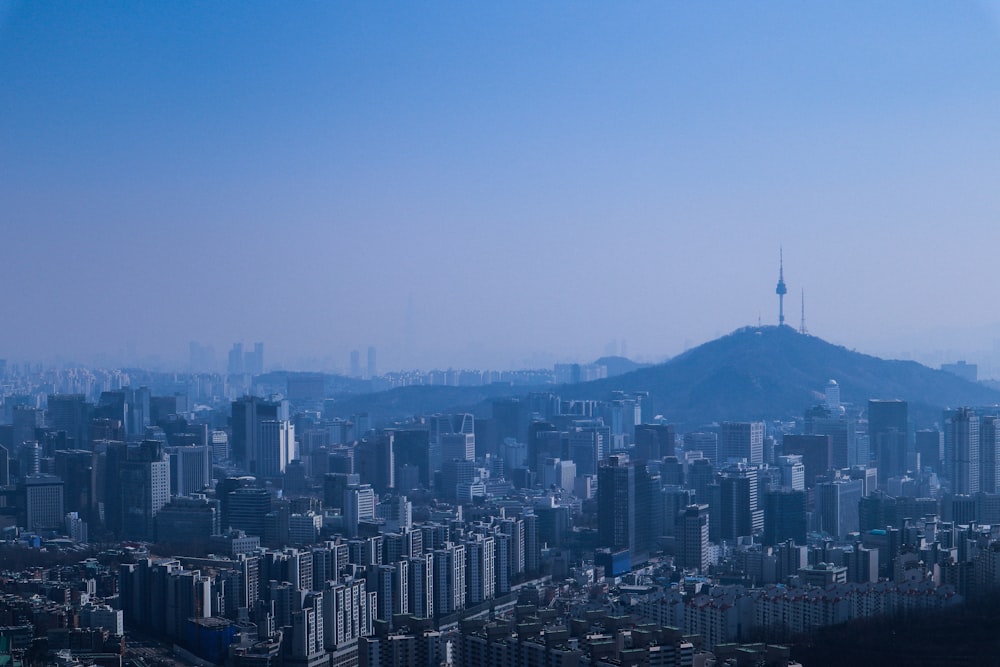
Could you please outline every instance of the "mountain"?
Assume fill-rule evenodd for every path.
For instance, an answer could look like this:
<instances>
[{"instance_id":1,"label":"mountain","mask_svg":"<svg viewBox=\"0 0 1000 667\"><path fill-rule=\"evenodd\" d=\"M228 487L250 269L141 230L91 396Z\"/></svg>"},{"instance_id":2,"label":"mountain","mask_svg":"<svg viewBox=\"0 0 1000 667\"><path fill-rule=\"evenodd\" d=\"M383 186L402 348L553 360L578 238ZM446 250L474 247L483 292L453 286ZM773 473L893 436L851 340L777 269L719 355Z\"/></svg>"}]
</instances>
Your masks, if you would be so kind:
<instances>
[{"instance_id":1,"label":"mountain","mask_svg":"<svg viewBox=\"0 0 1000 667\"><path fill-rule=\"evenodd\" d=\"M714 421L777 418L786 419L801 418L805 410L823 400L822 392L830 379L838 381L842 401L862 411L870 398L901 399L909 402L911 418L920 428L941 420L941 410L948 406L1000 404L1000 392L912 361L885 360L837 346L786 326L741 329L692 349L664 363L641 368L607 379L571 385L526 387L497 384L481 387L409 387L351 398L337 403L337 412L345 416L366 410L377 420L438 412L471 411L489 417L491 401L502 396L522 396L532 391L554 392L565 399L607 399L613 391L649 392L654 412L644 411L644 420L659 414L683 428L694 428Z\"/></svg>"},{"instance_id":2,"label":"mountain","mask_svg":"<svg viewBox=\"0 0 1000 667\"><path fill-rule=\"evenodd\" d=\"M735 420L801 417L805 409L821 401L823 389L831 378L839 382L842 401L863 409L870 398L903 399L910 404L911 417L922 426L940 419L940 411L947 406L1000 404L1000 392L912 361L885 360L837 346L786 326L741 329L688 351L664 363L608 379L562 388L564 398L591 398L606 395L612 391L650 391L654 410L669 420L691 426L723 419Z\"/></svg>"},{"instance_id":3,"label":"mountain","mask_svg":"<svg viewBox=\"0 0 1000 667\"><path fill-rule=\"evenodd\" d=\"M648 364L642 364L620 356L607 356L597 359L593 365L603 365L607 370L607 377L613 377L618 376L648 366Z\"/></svg>"}]
</instances>

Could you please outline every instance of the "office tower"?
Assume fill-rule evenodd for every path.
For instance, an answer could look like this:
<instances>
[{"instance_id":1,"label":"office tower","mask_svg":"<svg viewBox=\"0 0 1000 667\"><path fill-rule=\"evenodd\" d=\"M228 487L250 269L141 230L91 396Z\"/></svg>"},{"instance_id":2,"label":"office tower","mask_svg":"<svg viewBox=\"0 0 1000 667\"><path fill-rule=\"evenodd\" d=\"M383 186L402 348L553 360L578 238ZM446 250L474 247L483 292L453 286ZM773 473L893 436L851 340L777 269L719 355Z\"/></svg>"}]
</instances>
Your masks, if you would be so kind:
<instances>
[{"instance_id":1,"label":"office tower","mask_svg":"<svg viewBox=\"0 0 1000 667\"><path fill-rule=\"evenodd\" d=\"M997 493L1000 489L1000 461L998 457L997 431L1000 424L1000 418L993 416L985 416L980 419L980 490L985 493Z\"/></svg>"},{"instance_id":2,"label":"office tower","mask_svg":"<svg viewBox=\"0 0 1000 667\"><path fill-rule=\"evenodd\" d=\"M625 550L637 556L636 511L636 467L629 464L626 456L616 455L607 458L598 471L598 544L615 552Z\"/></svg>"},{"instance_id":3,"label":"office tower","mask_svg":"<svg viewBox=\"0 0 1000 667\"><path fill-rule=\"evenodd\" d=\"M635 427L635 436L634 459L638 461L652 461L659 460L667 456L674 456L676 444L676 427L672 424L643 424Z\"/></svg>"},{"instance_id":4,"label":"office tower","mask_svg":"<svg viewBox=\"0 0 1000 667\"><path fill-rule=\"evenodd\" d=\"M805 468L802 462L802 455L791 454L779 457L778 467L781 472L781 487L786 489L795 490L805 490Z\"/></svg>"},{"instance_id":5,"label":"office tower","mask_svg":"<svg viewBox=\"0 0 1000 667\"><path fill-rule=\"evenodd\" d=\"M440 443L431 442L429 431L424 429L404 429L395 431L393 454L396 465L400 470L405 466L414 466L417 471L418 484L430 490L434 485L434 474L441 470L442 460ZM410 491L410 489L400 489L404 491Z\"/></svg>"},{"instance_id":6,"label":"office tower","mask_svg":"<svg viewBox=\"0 0 1000 667\"><path fill-rule=\"evenodd\" d=\"M170 495L169 474L169 462L165 454L161 443L147 440L138 445L126 447L125 460L119 463L119 473L121 500L121 539L144 540L154 539L154 522L156 514L169 500Z\"/></svg>"},{"instance_id":7,"label":"office tower","mask_svg":"<svg viewBox=\"0 0 1000 667\"><path fill-rule=\"evenodd\" d=\"M376 350L375 346L369 346L367 349L367 377L370 379L377 377Z\"/></svg>"},{"instance_id":8,"label":"office tower","mask_svg":"<svg viewBox=\"0 0 1000 667\"><path fill-rule=\"evenodd\" d=\"M841 396L839 384L835 380L830 379L827 384L824 391L825 399L824 404L827 410L833 415L837 415L841 408Z\"/></svg>"},{"instance_id":9,"label":"office tower","mask_svg":"<svg viewBox=\"0 0 1000 667\"><path fill-rule=\"evenodd\" d=\"M719 457L718 435L714 433L706 432L692 432L684 434L683 441L683 447L684 451L701 451L704 458L708 459L713 464L719 464Z\"/></svg>"},{"instance_id":10,"label":"office tower","mask_svg":"<svg viewBox=\"0 0 1000 667\"><path fill-rule=\"evenodd\" d=\"M709 564L709 510L708 505L702 504L688 505L676 518L677 556L678 563L682 568L695 570L699 573L706 572Z\"/></svg>"},{"instance_id":11,"label":"office tower","mask_svg":"<svg viewBox=\"0 0 1000 667\"><path fill-rule=\"evenodd\" d=\"M243 347L243 343L234 343L228 354L227 374L232 375L240 375L245 372Z\"/></svg>"},{"instance_id":12,"label":"office tower","mask_svg":"<svg viewBox=\"0 0 1000 667\"><path fill-rule=\"evenodd\" d=\"M151 390L147 387L140 387L136 389L128 388L121 391L124 395L126 410L126 435L139 437L144 435L146 430L151 424Z\"/></svg>"},{"instance_id":13,"label":"office tower","mask_svg":"<svg viewBox=\"0 0 1000 667\"><path fill-rule=\"evenodd\" d=\"M351 485L345 493L343 513L346 533L352 537L357 536L360 522L375 518L375 494L371 484L367 484Z\"/></svg>"},{"instance_id":14,"label":"office tower","mask_svg":"<svg viewBox=\"0 0 1000 667\"><path fill-rule=\"evenodd\" d=\"M85 450L57 450L54 456L55 474L64 481L64 499L66 512L78 512L84 520L91 521L92 513L96 508L95 453Z\"/></svg>"},{"instance_id":15,"label":"office tower","mask_svg":"<svg viewBox=\"0 0 1000 667\"><path fill-rule=\"evenodd\" d=\"M209 447L205 446L166 447L170 462L170 486L172 495L185 496L202 491L211 484L211 453Z\"/></svg>"},{"instance_id":16,"label":"office tower","mask_svg":"<svg viewBox=\"0 0 1000 667\"><path fill-rule=\"evenodd\" d=\"M514 397L495 399L492 404L492 416L497 443L502 443L509 438L519 443L528 444L528 430L529 420L526 402Z\"/></svg>"},{"instance_id":17,"label":"office tower","mask_svg":"<svg viewBox=\"0 0 1000 667\"><path fill-rule=\"evenodd\" d=\"M908 404L901 400L881 400L871 399L868 405L869 446L876 452L879 483L883 485L888 478L899 476L905 472L905 466L908 437Z\"/></svg>"},{"instance_id":18,"label":"office tower","mask_svg":"<svg viewBox=\"0 0 1000 667\"><path fill-rule=\"evenodd\" d=\"M0 446L0 488L10 485L10 477L9 454L7 447Z\"/></svg>"},{"instance_id":19,"label":"office tower","mask_svg":"<svg viewBox=\"0 0 1000 667\"><path fill-rule=\"evenodd\" d=\"M980 419L970 408L960 408L949 413L946 420L946 449L949 453L952 488L952 494L971 495L980 492Z\"/></svg>"},{"instance_id":20,"label":"office tower","mask_svg":"<svg viewBox=\"0 0 1000 667\"><path fill-rule=\"evenodd\" d=\"M554 488L564 489L569 492L573 491L576 475L576 467L574 462L570 461L564 461L560 459L546 459L542 466L540 478L542 486L547 489Z\"/></svg>"},{"instance_id":21,"label":"office tower","mask_svg":"<svg viewBox=\"0 0 1000 667\"><path fill-rule=\"evenodd\" d=\"M286 406L280 403L270 402L255 396L247 396L232 402L231 430L232 434L231 444L231 455L234 461L243 466L247 466L251 453L255 454L258 450L257 440L260 422L267 420L283 421L288 419Z\"/></svg>"},{"instance_id":22,"label":"office tower","mask_svg":"<svg viewBox=\"0 0 1000 667\"><path fill-rule=\"evenodd\" d=\"M494 598L496 578L495 567L496 563L495 540L492 535L475 535L469 540L465 542L466 568L467 604L476 605Z\"/></svg>"},{"instance_id":23,"label":"office tower","mask_svg":"<svg viewBox=\"0 0 1000 667\"><path fill-rule=\"evenodd\" d=\"M840 410L830 410L825 404L806 410L804 424L804 434L809 435L828 435L831 439L831 447L830 458L832 467L840 469L856 465L869 465L867 450L859 445L857 434L857 423L854 417Z\"/></svg>"},{"instance_id":24,"label":"office tower","mask_svg":"<svg viewBox=\"0 0 1000 667\"><path fill-rule=\"evenodd\" d=\"M41 467L42 449L38 442L24 442L17 447L20 478L41 474Z\"/></svg>"},{"instance_id":25,"label":"office tower","mask_svg":"<svg viewBox=\"0 0 1000 667\"><path fill-rule=\"evenodd\" d=\"M807 531L806 494L804 490L795 490L784 489L764 492L764 522L763 545L768 546L774 545L792 539L801 544L805 544Z\"/></svg>"},{"instance_id":26,"label":"office tower","mask_svg":"<svg viewBox=\"0 0 1000 667\"><path fill-rule=\"evenodd\" d=\"M696 460L689 466L687 478L687 485L695 491L695 502L699 504L707 504L709 501L709 487L715 480L715 471L711 460L705 458Z\"/></svg>"},{"instance_id":27,"label":"office tower","mask_svg":"<svg viewBox=\"0 0 1000 667\"><path fill-rule=\"evenodd\" d=\"M241 530L250 535L261 537L265 534L265 523L266 517L272 510L272 495L267 489L251 487L239 487L226 494L225 509L223 516L224 528L231 528Z\"/></svg>"},{"instance_id":28,"label":"office tower","mask_svg":"<svg viewBox=\"0 0 1000 667\"><path fill-rule=\"evenodd\" d=\"M345 494L350 486L360 484L360 475L353 473L327 473L323 479L323 496L324 508L342 510L344 503Z\"/></svg>"},{"instance_id":29,"label":"office tower","mask_svg":"<svg viewBox=\"0 0 1000 667\"><path fill-rule=\"evenodd\" d=\"M154 541L199 549L207 549L211 536L221 533L221 514L218 501L201 494L174 497L158 511L154 519L155 531Z\"/></svg>"},{"instance_id":30,"label":"office tower","mask_svg":"<svg viewBox=\"0 0 1000 667\"><path fill-rule=\"evenodd\" d=\"M782 447L783 454L801 456L804 470L804 481L807 488L815 486L817 476L823 475L833 468L832 455L832 437L828 435L803 435L787 434L783 436Z\"/></svg>"},{"instance_id":31,"label":"office tower","mask_svg":"<svg viewBox=\"0 0 1000 667\"><path fill-rule=\"evenodd\" d=\"M836 539L844 539L848 533L860 531L859 510L859 505L863 495L863 485L861 480L837 480L817 485L816 490L816 514L819 520L818 525L819 530L828 534Z\"/></svg>"},{"instance_id":32,"label":"office tower","mask_svg":"<svg viewBox=\"0 0 1000 667\"><path fill-rule=\"evenodd\" d=\"M38 437L37 430L44 427L44 411L28 406L16 405L12 412L12 433L11 446L16 448L25 442L36 441ZM76 444L80 447L86 447L86 442Z\"/></svg>"},{"instance_id":33,"label":"office tower","mask_svg":"<svg viewBox=\"0 0 1000 667\"><path fill-rule=\"evenodd\" d=\"M47 425L51 430L65 431L68 438L72 438L72 443L67 448L87 448L88 430L92 405L87 403L84 394L56 394L48 396L47 409Z\"/></svg>"},{"instance_id":34,"label":"office tower","mask_svg":"<svg viewBox=\"0 0 1000 667\"><path fill-rule=\"evenodd\" d=\"M719 519L718 535L722 540L734 540L743 536L749 536L763 529L764 518L763 512L758 505L758 474L756 469L742 464L736 464L723 469L718 480L718 507L716 511Z\"/></svg>"},{"instance_id":35,"label":"office tower","mask_svg":"<svg viewBox=\"0 0 1000 667\"><path fill-rule=\"evenodd\" d=\"M576 463L578 475L589 475L598 474L598 469L609 453L610 429L597 423L591 423L581 420L574 425L568 433L568 458Z\"/></svg>"},{"instance_id":36,"label":"office tower","mask_svg":"<svg viewBox=\"0 0 1000 667\"><path fill-rule=\"evenodd\" d=\"M30 531L36 532L47 531L59 531L63 525L65 516L63 490L63 481L55 475L30 475L25 476L20 486L25 516L23 525Z\"/></svg>"},{"instance_id":37,"label":"office tower","mask_svg":"<svg viewBox=\"0 0 1000 667\"><path fill-rule=\"evenodd\" d=\"M929 467L938 472L943 472L942 466L944 443L943 433L941 431L929 429L915 431L915 445L916 451L920 456L921 465L924 467Z\"/></svg>"},{"instance_id":38,"label":"office tower","mask_svg":"<svg viewBox=\"0 0 1000 667\"><path fill-rule=\"evenodd\" d=\"M295 433L293 424L286 420L260 420L257 425L257 437L251 441L251 446L247 454L247 466L250 473L265 478L276 478L281 476L290 462L296 458Z\"/></svg>"},{"instance_id":39,"label":"office tower","mask_svg":"<svg viewBox=\"0 0 1000 667\"><path fill-rule=\"evenodd\" d=\"M696 504L694 501L695 491L675 485L665 485L659 492L659 502L661 506L662 523L661 535L671 537L676 536L677 523L680 515L688 506Z\"/></svg>"},{"instance_id":40,"label":"office tower","mask_svg":"<svg viewBox=\"0 0 1000 667\"><path fill-rule=\"evenodd\" d=\"M366 438L355 448L355 470L360 476L362 481L372 485L376 492L383 493L393 490L395 486L396 463L395 458L395 431L385 430Z\"/></svg>"},{"instance_id":41,"label":"office tower","mask_svg":"<svg viewBox=\"0 0 1000 667\"><path fill-rule=\"evenodd\" d=\"M264 361L263 360L263 343L256 341L252 350L247 350L244 355L243 366L242 372L251 375L259 375L263 374Z\"/></svg>"},{"instance_id":42,"label":"office tower","mask_svg":"<svg viewBox=\"0 0 1000 667\"><path fill-rule=\"evenodd\" d=\"M527 445L527 465L530 470L538 472L541 462L546 458L563 458L563 444L565 439L567 454L569 453L568 440L568 435L563 435L555 425L549 422L535 420L530 423L528 430L529 434Z\"/></svg>"},{"instance_id":43,"label":"office tower","mask_svg":"<svg viewBox=\"0 0 1000 667\"><path fill-rule=\"evenodd\" d=\"M354 378L361 378L362 374L360 358L360 353L357 349L350 352L350 376Z\"/></svg>"},{"instance_id":44,"label":"office tower","mask_svg":"<svg viewBox=\"0 0 1000 667\"><path fill-rule=\"evenodd\" d=\"M719 455L723 462L733 459L745 459L747 463L753 465L763 463L763 450L764 428L763 422L723 422L720 427L719 448Z\"/></svg>"}]
</instances>

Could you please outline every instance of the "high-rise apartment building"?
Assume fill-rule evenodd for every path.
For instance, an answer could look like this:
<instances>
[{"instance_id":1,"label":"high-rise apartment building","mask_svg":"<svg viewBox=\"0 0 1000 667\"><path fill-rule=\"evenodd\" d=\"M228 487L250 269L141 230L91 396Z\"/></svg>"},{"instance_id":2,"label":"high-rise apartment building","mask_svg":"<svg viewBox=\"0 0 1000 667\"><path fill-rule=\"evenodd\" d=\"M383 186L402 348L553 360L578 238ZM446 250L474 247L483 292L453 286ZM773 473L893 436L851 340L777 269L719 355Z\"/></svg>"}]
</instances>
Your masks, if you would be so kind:
<instances>
[{"instance_id":1,"label":"high-rise apartment building","mask_svg":"<svg viewBox=\"0 0 1000 667\"><path fill-rule=\"evenodd\" d=\"M946 448L949 452L952 489L952 494L971 495L980 492L980 471L981 467L980 446L980 418L970 408L960 408L950 412L946 420Z\"/></svg>"}]
</instances>

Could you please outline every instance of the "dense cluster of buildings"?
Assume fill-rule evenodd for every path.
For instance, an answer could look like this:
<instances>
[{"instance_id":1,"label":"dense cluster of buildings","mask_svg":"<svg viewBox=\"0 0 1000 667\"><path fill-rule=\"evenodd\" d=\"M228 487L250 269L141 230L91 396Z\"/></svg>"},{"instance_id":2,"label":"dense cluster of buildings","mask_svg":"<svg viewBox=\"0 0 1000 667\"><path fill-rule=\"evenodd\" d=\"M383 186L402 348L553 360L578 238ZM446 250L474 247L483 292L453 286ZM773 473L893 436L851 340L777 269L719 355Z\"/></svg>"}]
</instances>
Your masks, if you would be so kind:
<instances>
[{"instance_id":1,"label":"dense cluster of buildings","mask_svg":"<svg viewBox=\"0 0 1000 667\"><path fill-rule=\"evenodd\" d=\"M806 408L798 421L720 422L682 431L653 413L648 394L615 393L598 400L567 400L547 391L492 401L487 415L435 414L376 424L367 413L342 414L312 377L288 376L283 393L207 398L174 379L137 386L128 374L73 371L53 377L7 376L0 429L0 528L6 549L70 555L101 544L101 555L51 577L33 569L3 572L0 632L13 656L44 640L48 655L102 665L122 660L123 633L133 632L176 645L189 659L229 665L702 665L716 660L789 662L787 650L750 641L792 641L796 635L852 619L946 608L1000 586L1000 472L996 408L947 410L938 423L915 429L903 400L871 400L859 407L841 401L839 386L831 380L820 404ZM235 379L260 371L259 351L236 351L230 360Z\"/></svg>"}]
</instances>

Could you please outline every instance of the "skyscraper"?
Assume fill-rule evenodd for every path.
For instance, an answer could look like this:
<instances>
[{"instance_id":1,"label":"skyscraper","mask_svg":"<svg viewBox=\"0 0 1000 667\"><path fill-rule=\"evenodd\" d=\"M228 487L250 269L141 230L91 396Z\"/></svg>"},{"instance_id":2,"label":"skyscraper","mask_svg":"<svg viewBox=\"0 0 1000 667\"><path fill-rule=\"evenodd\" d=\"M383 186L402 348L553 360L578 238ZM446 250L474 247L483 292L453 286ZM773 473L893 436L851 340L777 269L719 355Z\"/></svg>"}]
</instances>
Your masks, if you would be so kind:
<instances>
[{"instance_id":1,"label":"skyscraper","mask_svg":"<svg viewBox=\"0 0 1000 667\"><path fill-rule=\"evenodd\" d=\"M374 379L377 375L376 352L375 346L369 346L367 349L367 375L368 379Z\"/></svg>"},{"instance_id":2,"label":"skyscraper","mask_svg":"<svg viewBox=\"0 0 1000 667\"><path fill-rule=\"evenodd\" d=\"M700 573L706 571L709 563L709 505L701 504L699 505L690 505L683 510L676 519L676 535L679 543L677 548L679 565L684 568L693 569Z\"/></svg>"},{"instance_id":3,"label":"skyscraper","mask_svg":"<svg viewBox=\"0 0 1000 667\"><path fill-rule=\"evenodd\" d=\"M151 540L155 538L155 516L169 500L170 495L169 472L169 462L164 453L162 443L147 440L138 445L127 447L125 461L120 462L119 473L122 517L121 524L121 535L122 539Z\"/></svg>"},{"instance_id":4,"label":"skyscraper","mask_svg":"<svg viewBox=\"0 0 1000 667\"><path fill-rule=\"evenodd\" d=\"M980 492L980 419L970 408L960 408L951 412L946 424L946 441L950 443L952 494L970 495Z\"/></svg>"},{"instance_id":5,"label":"skyscraper","mask_svg":"<svg viewBox=\"0 0 1000 667\"><path fill-rule=\"evenodd\" d=\"M676 438L676 427L672 424L643 424L635 427L635 460L642 461L659 460L666 456L675 456Z\"/></svg>"},{"instance_id":6,"label":"skyscraper","mask_svg":"<svg viewBox=\"0 0 1000 667\"><path fill-rule=\"evenodd\" d=\"M719 442L720 458L723 463L730 459L745 459L747 463L754 465L763 463L764 422L723 422L721 425Z\"/></svg>"},{"instance_id":7,"label":"skyscraper","mask_svg":"<svg viewBox=\"0 0 1000 667\"><path fill-rule=\"evenodd\" d=\"M820 484L816 488L816 514L819 519L818 528L836 539L844 539L848 533L859 531L859 504L863 495L863 480L839 480Z\"/></svg>"},{"instance_id":8,"label":"skyscraper","mask_svg":"<svg viewBox=\"0 0 1000 667\"><path fill-rule=\"evenodd\" d=\"M755 468L737 464L724 469L721 473L718 482L719 503L716 515L719 519L718 534L721 539L734 540L743 536L750 536L764 528L764 515L758 504L758 474Z\"/></svg>"},{"instance_id":9,"label":"skyscraper","mask_svg":"<svg viewBox=\"0 0 1000 667\"><path fill-rule=\"evenodd\" d=\"M259 435L259 424L266 420L275 420L280 421L288 419L287 403L270 402L255 396L245 396L232 402L231 431L232 429L231 455L234 460L249 470L250 457L258 455L259 449L257 441Z\"/></svg>"},{"instance_id":10,"label":"skyscraper","mask_svg":"<svg viewBox=\"0 0 1000 667\"><path fill-rule=\"evenodd\" d=\"M870 446L876 453L877 459L879 484L884 483L888 478L897 476L905 472L905 467L908 438L908 404L901 400L883 400L869 399L868 412L869 438Z\"/></svg>"},{"instance_id":11,"label":"skyscraper","mask_svg":"<svg viewBox=\"0 0 1000 667\"><path fill-rule=\"evenodd\" d=\"M629 464L627 457L622 455L612 455L598 468L598 527L599 545L614 551L628 550L633 554L636 550L636 509L636 471L634 466Z\"/></svg>"},{"instance_id":12,"label":"skyscraper","mask_svg":"<svg viewBox=\"0 0 1000 667\"><path fill-rule=\"evenodd\" d=\"M833 467L832 458L832 437L828 435L809 435L787 434L783 437L782 450L785 455L801 455L804 469L804 478L805 486L809 488L815 486L817 476L824 474Z\"/></svg>"}]
</instances>

